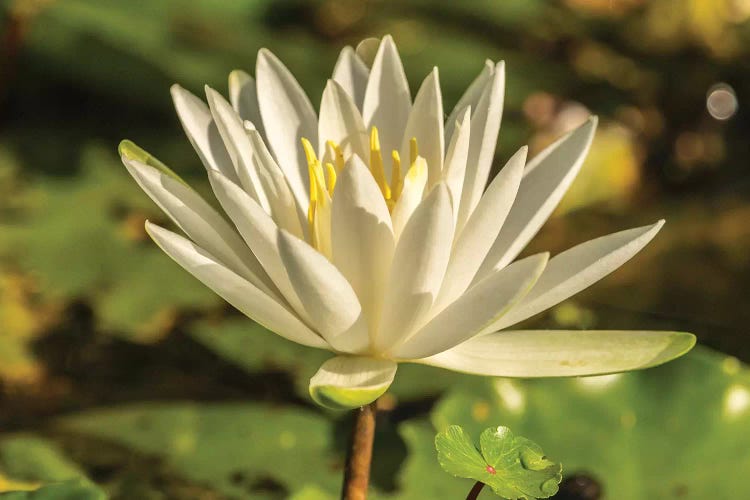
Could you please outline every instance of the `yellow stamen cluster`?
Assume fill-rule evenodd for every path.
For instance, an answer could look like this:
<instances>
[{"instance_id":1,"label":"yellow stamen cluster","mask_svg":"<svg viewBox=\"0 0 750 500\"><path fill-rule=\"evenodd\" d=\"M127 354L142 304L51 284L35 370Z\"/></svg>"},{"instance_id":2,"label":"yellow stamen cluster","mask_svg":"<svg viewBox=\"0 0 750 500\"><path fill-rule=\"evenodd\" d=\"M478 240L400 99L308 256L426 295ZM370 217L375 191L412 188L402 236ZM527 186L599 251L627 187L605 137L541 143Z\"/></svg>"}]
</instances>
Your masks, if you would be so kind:
<instances>
[{"instance_id":1,"label":"yellow stamen cluster","mask_svg":"<svg viewBox=\"0 0 750 500\"><path fill-rule=\"evenodd\" d=\"M302 138L302 143L307 162L310 181L310 202L307 213L311 242L317 248L321 248L317 237L321 232L321 223L318 219L321 211L328 213L330 209L330 204L336 185L337 176L345 166L345 159L341 147L333 141L326 141L324 159L330 160L322 164L318 158L312 145L306 138ZM391 154L392 167L390 184L387 180L377 128L373 126L370 136L370 150L369 167L372 174L383 195L389 210L393 209L402 192L404 186L401 159L398 151L393 150ZM409 154L410 166L414 165L418 157L417 140L413 137L410 141Z\"/></svg>"}]
</instances>

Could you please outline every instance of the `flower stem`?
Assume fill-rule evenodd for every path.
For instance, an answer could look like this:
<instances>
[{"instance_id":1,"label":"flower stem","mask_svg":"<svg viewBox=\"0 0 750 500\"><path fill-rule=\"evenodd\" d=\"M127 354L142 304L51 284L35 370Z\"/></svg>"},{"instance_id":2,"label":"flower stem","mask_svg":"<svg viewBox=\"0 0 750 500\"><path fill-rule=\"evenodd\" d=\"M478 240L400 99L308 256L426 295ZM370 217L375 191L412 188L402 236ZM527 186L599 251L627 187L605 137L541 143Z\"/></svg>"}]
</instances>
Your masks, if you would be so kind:
<instances>
[{"instance_id":1,"label":"flower stem","mask_svg":"<svg viewBox=\"0 0 750 500\"><path fill-rule=\"evenodd\" d=\"M478 497L484 486L484 483L478 481L473 487L469 493L466 498L466 500L476 500Z\"/></svg>"},{"instance_id":2,"label":"flower stem","mask_svg":"<svg viewBox=\"0 0 750 500\"><path fill-rule=\"evenodd\" d=\"M352 434L351 442L346 462L342 495L342 500L366 500L370 473L376 418L376 401L356 410L355 424Z\"/></svg>"}]
</instances>

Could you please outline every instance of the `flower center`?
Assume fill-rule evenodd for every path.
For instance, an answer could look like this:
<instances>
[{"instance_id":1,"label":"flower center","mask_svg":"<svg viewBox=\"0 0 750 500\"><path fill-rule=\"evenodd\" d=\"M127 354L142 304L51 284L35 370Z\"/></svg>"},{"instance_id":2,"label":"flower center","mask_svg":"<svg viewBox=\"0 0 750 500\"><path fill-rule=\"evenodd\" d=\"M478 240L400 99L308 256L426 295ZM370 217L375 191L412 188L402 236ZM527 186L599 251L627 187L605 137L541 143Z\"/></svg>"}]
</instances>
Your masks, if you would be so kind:
<instances>
[{"instance_id":1,"label":"flower center","mask_svg":"<svg viewBox=\"0 0 750 500\"><path fill-rule=\"evenodd\" d=\"M325 255L330 256L330 203L336 186L337 176L345 167L346 161L341 147L333 141L327 141L323 161L319 160L312 145L308 139L302 137L301 141L307 159L310 183L310 201L307 214L310 239L310 244ZM401 195L404 185L400 154L395 149L391 153L391 182L386 179L383 157L377 128L372 126L370 138L369 170L380 189L389 211L392 211ZM412 138L409 143L410 169L415 166L418 156L417 138Z\"/></svg>"}]
</instances>

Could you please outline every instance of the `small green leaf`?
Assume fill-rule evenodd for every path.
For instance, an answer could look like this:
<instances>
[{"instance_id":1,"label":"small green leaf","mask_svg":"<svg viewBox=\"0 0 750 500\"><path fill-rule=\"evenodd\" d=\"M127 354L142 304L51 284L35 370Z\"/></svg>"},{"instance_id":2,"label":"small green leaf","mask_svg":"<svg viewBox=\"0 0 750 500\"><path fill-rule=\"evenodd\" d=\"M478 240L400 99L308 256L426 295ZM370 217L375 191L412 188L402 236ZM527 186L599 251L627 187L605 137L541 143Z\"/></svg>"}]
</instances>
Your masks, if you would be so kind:
<instances>
[{"instance_id":1,"label":"small green leaf","mask_svg":"<svg viewBox=\"0 0 750 500\"><path fill-rule=\"evenodd\" d=\"M561 478L562 465L547 459L539 446L527 438L514 436L510 429L503 426L485 429L480 438L480 451L466 432L460 426L452 425L436 436L435 443L438 453L438 461L443 469L454 476L473 479L490 486L497 495L510 499L528 499L547 498L557 493Z\"/></svg>"},{"instance_id":2,"label":"small green leaf","mask_svg":"<svg viewBox=\"0 0 750 500\"><path fill-rule=\"evenodd\" d=\"M16 491L4 493L0 493L0 499L5 500L106 500L106 496L103 491L96 486L83 480L75 479L46 485L32 491Z\"/></svg>"}]
</instances>

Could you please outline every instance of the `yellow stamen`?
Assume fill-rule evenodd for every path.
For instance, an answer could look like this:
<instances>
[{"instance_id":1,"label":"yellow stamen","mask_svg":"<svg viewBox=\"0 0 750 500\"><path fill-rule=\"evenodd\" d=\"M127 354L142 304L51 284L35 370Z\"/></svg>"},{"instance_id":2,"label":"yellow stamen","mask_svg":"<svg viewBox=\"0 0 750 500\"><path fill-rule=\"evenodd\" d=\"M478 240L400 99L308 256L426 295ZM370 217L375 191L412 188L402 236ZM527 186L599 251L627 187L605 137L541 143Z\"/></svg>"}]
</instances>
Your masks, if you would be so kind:
<instances>
[{"instance_id":1,"label":"yellow stamen","mask_svg":"<svg viewBox=\"0 0 750 500\"><path fill-rule=\"evenodd\" d=\"M335 167L337 173L341 171L345 164L343 152L338 144L330 140L327 140L326 144L328 148L330 157L334 162Z\"/></svg>"},{"instance_id":2,"label":"yellow stamen","mask_svg":"<svg viewBox=\"0 0 750 500\"><path fill-rule=\"evenodd\" d=\"M401 168L401 162L399 154L395 149L392 152L392 166L391 183L392 199L396 202L399 198L403 188L403 182Z\"/></svg>"},{"instance_id":3,"label":"yellow stamen","mask_svg":"<svg viewBox=\"0 0 750 500\"><path fill-rule=\"evenodd\" d=\"M317 201L317 190L315 170L313 165L308 165L308 169L310 181L310 202L308 208L308 220L309 226L312 233L314 222L315 208Z\"/></svg>"},{"instance_id":4,"label":"yellow stamen","mask_svg":"<svg viewBox=\"0 0 750 500\"><path fill-rule=\"evenodd\" d=\"M336 185L337 175L336 170L333 164L329 162L325 163L326 175L326 181L328 193L332 197Z\"/></svg>"},{"instance_id":5,"label":"yellow stamen","mask_svg":"<svg viewBox=\"0 0 750 500\"><path fill-rule=\"evenodd\" d=\"M308 139L302 138L301 140L304 151L308 165L311 166L319 162L318 161L314 148Z\"/></svg>"},{"instance_id":6,"label":"yellow stamen","mask_svg":"<svg viewBox=\"0 0 750 500\"><path fill-rule=\"evenodd\" d=\"M375 180L380 188L386 201L391 198L391 191L385 177L384 167L377 129L376 127L372 127L370 142L370 169Z\"/></svg>"},{"instance_id":7,"label":"yellow stamen","mask_svg":"<svg viewBox=\"0 0 750 500\"><path fill-rule=\"evenodd\" d=\"M410 166L414 164L415 163L418 156L418 150L417 141L416 137L412 137L410 140L409 148L410 152Z\"/></svg>"}]
</instances>

